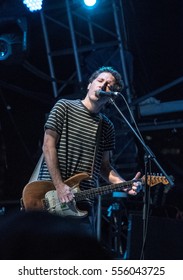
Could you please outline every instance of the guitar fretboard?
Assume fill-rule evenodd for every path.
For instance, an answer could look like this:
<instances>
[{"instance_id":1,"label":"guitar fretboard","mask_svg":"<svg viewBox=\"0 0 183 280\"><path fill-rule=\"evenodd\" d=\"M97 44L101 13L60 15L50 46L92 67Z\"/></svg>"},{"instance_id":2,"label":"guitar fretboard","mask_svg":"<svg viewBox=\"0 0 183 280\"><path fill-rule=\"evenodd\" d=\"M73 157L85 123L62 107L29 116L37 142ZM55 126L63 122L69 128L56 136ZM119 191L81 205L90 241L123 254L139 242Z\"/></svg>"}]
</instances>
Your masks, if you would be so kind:
<instances>
[{"instance_id":1,"label":"guitar fretboard","mask_svg":"<svg viewBox=\"0 0 183 280\"><path fill-rule=\"evenodd\" d=\"M126 191L130 190L134 181L132 180L130 181L129 181L117 184L113 184L105 186L100 187L98 188L94 188L87 190L82 191L78 193L75 193L75 200L78 201L83 200L87 198L91 198L91 199L99 195L103 195L111 193L114 191L119 191L128 190ZM140 179L137 181L141 181Z\"/></svg>"}]
</instances>

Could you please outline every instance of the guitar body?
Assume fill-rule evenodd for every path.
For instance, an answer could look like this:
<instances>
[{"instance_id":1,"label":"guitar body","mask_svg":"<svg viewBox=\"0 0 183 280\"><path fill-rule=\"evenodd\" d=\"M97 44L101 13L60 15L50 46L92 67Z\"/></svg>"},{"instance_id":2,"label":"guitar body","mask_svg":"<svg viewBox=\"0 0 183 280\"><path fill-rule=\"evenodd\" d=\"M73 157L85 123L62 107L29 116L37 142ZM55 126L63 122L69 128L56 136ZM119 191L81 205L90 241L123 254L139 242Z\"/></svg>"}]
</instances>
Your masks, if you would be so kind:
<instances>
[{"instance_id":1,"label":"guitar body","mask_svg":"<svg viewBox=\"0 0 183 280\"><path fill-rule=\"evenodd\" d=\"M87 216L87 211L81 211L77 208L75 200L68 203L61 203L58 198L57 193L53 184L52 181L46 181L43 180L39 181L34 181L27 184L24 188L22 193L22 197L23 207L27 210L31 211L36 210L45 210L51 213L56 214L63 216L68 216L83 217ZM89 175L86 173L79 173L69 178L65 182L73 191L74 194L80 192L79 183L83 180L89 179Z\"/></svg>"},{"instance_id":2,"label":"guitar body","mask_svg":"<svg viewBox=\"0 0 183 280\"><path fill-rule=\"evenodd\" d=\"M67 203L61 203L58 198L56 190L50 190L52 191L48 191L45 195L45 199L46 209L50 213L59 215L63 217L69 216L67 217L80 217L78 218L86 217L88 213L87 211L82 211L77 208L76 202L74 199L71 201ZM76 193L76 189L77 191L76 187L73 192L74 193Z\"/></svg>"}]
</instances>

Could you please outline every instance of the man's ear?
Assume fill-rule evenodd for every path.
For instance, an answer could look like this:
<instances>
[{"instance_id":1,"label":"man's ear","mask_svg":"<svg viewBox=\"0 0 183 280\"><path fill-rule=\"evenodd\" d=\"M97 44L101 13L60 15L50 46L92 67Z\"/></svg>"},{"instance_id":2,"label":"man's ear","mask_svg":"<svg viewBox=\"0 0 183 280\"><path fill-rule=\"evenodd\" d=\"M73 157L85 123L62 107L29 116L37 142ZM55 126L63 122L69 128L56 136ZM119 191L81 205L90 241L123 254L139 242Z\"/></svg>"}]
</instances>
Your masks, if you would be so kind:
<instances>
[{"instance_id":1,"label":"man's ear","mask_svg":"<svg viewBox=\"0 0 183 280\"><path fill-rule=\"evenodd\" d=\"M91 85L91 83L89 83L87 87L87 89L88 91Z\"/></svg>"}]
</instances>

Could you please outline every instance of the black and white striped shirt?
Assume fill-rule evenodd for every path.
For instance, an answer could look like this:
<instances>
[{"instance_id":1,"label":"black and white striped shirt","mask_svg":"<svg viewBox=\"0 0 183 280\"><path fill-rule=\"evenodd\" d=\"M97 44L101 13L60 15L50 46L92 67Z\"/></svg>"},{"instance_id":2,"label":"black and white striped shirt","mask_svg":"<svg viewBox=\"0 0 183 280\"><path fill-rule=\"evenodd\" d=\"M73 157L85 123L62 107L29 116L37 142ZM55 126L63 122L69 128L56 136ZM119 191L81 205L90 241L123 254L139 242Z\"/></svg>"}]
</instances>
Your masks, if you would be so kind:
<instances>
[{"instance_id":1,"label":"black and white striped shirt","mask_svg":"<svg viewBox=\"0 0 183 280\"><path fill-rule=\"evenodd\" d=\"M78 173L85 172L92 176L92 180L86 180L81 182L80 186L86 188L91 187L95 187L100 173L100 169L103 152L109 150L109 151L114 149L115 141L114 127L111 121L103 114L93 114L87 110L79 99L73 100L60 99L55 105L49 114L48 119L45 125L45 129L51 129L55 131L60 135L57 147L59 166L63 180L65 180ZM38 179L41 180L51 180L51 178L45 162L43 162ZM96 144L97 132L99 125L100 119L102 119L102 126L97 154L95 158L95 163L93 168L94 157Z\"/></svg>"}]
</instances>

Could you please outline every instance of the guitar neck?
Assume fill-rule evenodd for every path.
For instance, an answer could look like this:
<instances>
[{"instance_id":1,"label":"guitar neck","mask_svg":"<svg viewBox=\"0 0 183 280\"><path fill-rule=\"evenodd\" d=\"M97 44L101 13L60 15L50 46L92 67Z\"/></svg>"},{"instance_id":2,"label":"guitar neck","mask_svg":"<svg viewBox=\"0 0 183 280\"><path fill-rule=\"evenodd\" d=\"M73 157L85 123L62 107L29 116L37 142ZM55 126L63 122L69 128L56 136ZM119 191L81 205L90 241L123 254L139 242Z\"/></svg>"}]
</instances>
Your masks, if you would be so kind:
<instances>
[{"instance_id":1,"label":"guitar neck","mask_svg":"<svg viewBox=\"0 0 183 280\"><path fill-rule=\"evenodd\" d=\"M132 184L133 184L135 180L130 180L131 181L126 181L121 183L104 186L96 188L92 188L88 190L85 190L81 192L76 192L75 195L75 200L78 201L83 200L87 198L91 198L91 199L99 195L103 195L111 193L115 191L128 191L132 188ZM165 176L156 176L148 175L147 178L147 183L149 187L155 186L156 185L160 183L163 183L164 185L168 185L169 183ZM141 182L143 185L145 182L145 177L144 175L141 179L137 179L136 181Z\"/></svg>"},{"instance_id":2,"label":"guitar neck","mask_svg":"<svg viewBox=\"0 0 183 280\"><path fill-rule=\"evenodd\" d=\"M90 190L85 190L81 192L75 193L75 200L78 201L86 199L86 198L90 198L90 199L94 198L99 195L103 195L113 193L111 192L117 191L130 190L132 186L133 182L132 180L130 181L126 181L121 183L115 184L113 184L96 188L88 189Z\"/></svg>"}]
</instances>

